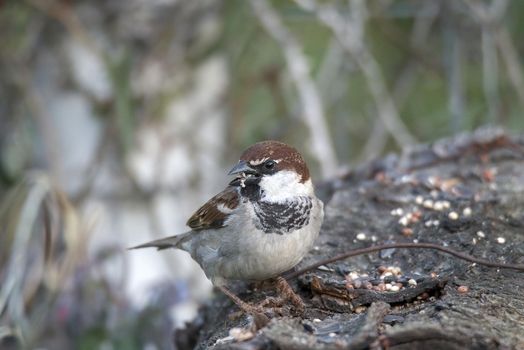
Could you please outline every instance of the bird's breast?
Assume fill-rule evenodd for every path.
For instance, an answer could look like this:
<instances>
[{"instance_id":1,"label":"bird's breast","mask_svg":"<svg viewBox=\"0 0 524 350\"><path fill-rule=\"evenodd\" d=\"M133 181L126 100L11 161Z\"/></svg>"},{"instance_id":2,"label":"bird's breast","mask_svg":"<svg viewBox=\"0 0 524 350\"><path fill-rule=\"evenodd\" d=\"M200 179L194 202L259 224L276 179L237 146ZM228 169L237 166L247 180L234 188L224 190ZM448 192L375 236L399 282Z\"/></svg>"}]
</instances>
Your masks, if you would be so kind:
<instances>
[{"instance_id":1,"label":"bird's breast","mask_svg":"<svg viewBox=\"0 0 524 350\"><path fill-rule=\"evenodd\" d=\"M313 204L311 198L307 196L297 196L281 202L257 201L252 203L253 211L253 222L256 228L267 234L273 234L284 235L301 229L309 224Z\"/></svg>"},{"instance_id":2,"label":"bird's breast","mask_svg":"<svg viewBox=\"0 0 524 350\"><path fill-rule=\"evenodd\" d=\"M262 280L276 276L292 268L299 263L311 248L319 232L323 214L323 205L318 199L304 197L291 202L286 205L271 205L273 212L269 212L269 207L262 208L256 205L246 206L246 215L242 215L245 220L236 220L236 224L229 227L235 234L229 236L231 240L222 241L220 252L222 256L219 273L227 279Z\"/></svg>"}]
</instances>

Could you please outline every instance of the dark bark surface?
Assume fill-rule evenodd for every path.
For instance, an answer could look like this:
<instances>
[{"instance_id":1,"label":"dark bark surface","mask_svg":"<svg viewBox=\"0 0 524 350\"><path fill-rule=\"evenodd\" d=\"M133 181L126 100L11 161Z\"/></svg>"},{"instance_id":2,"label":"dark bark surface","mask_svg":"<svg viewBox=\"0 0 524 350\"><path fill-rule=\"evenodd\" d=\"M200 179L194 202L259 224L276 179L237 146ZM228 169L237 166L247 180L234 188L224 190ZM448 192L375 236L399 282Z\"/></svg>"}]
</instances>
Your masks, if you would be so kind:
<instances>
[{"instance_id":1,"label":"dark bark surface","mask_svg":"<svg viewBox=\"0 0 524 350\"><path fill-rule=\"evenodd\" d=\"M293 315L286 305L273 318L269 324L250 337L247 331L230 332L234 328L248 328L251 321L249 317L238 314L236 307L225 297L218 295L200 314L197 320L186 329L175 333L176 348L224 349L524 349L524 273L479 266L431 250L394 249L337 262L305 274L293 280L292 286L306 302L307 310L303 316ZM511 137L499 130L483 129L474 133L440 141L434 144L417 147L400 156L391 156L363 166L334 181L321 185L319 191L326 204L326 218L316 246L300 265L300 268L348 250L382 243L419 241L438 243L472 255L500 262L524 263L524 137ZM239 288L239 296L250 303L257 303L274 294L272 289ZM398 276L384 276L382 266L393 266L402 269ZM397 281L398 290L378 290L377 284ZM359 273L361 277L352 280L349 276L351 272ZM239 341L246 334L247 340Z\"/></svg>"}]
</instances>

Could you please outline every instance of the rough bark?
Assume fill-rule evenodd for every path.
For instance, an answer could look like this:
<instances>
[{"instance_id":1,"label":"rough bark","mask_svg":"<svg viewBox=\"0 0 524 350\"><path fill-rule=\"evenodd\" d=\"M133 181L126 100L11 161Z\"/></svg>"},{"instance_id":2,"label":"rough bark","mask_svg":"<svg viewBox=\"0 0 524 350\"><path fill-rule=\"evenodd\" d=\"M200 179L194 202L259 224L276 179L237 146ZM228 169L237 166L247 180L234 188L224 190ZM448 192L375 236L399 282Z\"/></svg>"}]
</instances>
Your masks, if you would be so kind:
<instances>
[{"instance_id":1,"label":"rough bark","mask_svg":"<svg viewBox=\"0 0 524 350\"><path fill-rule=\"evenodd\" d=\"M275 316L268 325L243 341L230 337L230 330L235 327L246 328L250 323L250 317L240 315L230 301L219 295L202 310L196 321L186 329L175 333L176 348L217 349L519 349L524 349L524 273L477 266L430 250L396 249L337 262L299 277L291 283L308 305L303 316L292 315L285 305L281 312L286 316ZM406 241L434 242L486 259L503 262L524 263L524 137L512 137L496 129L483 129L476 132L417 147L399 156L390 156L363 166L336 180L321 185L319 190L326 204L326 218L316 247L301 263L301 267L348 250L380 243ZM380 278L377 268L382 265L400 267L403 275L396 278L405 285L398 291L379 291L350 285L347 275L352 271L369 274L365 282ZM271 289L239 289L241 298L255 304L274 294ZM417 279L417 285L407 284L406 279ZM402 218L411 212L409 219Z\"/></svg>"}]
</instances>

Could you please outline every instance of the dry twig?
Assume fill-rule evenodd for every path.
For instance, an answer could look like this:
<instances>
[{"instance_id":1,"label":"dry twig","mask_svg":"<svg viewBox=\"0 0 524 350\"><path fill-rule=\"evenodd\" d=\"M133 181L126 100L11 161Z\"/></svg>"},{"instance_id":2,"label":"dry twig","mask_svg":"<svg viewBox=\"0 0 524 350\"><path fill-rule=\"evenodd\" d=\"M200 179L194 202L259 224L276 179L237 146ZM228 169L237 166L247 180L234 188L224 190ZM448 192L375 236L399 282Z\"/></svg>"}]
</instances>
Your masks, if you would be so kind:
<instances>
[{"instance_id":1,"label":"dry twig","mask_svg":"<svg viewBox=\"0 0 524 350\"><path fill-rule=\"evenodd\" d=\"M363 39L365 23L367 16L367 11L365 3L361 0L355 0L350 2L351 8L351 16L343 17L332 5L319 5L313 0L297 0L296 2L305 10L309 12L313 12L322 23L332 30L335 36L342 46L355 60L366 78L369 88L374 99L378 115L391 135L399 145L403 148L416 142L415 138L411 134L401 119L394 102L386 86L386 83L382 74L378 63L367 47Z\"/></svg>"},{"instance_id":2,"label":"dry twig","mask_svg":"<svg viewBox=\"0 0 524 350\"><path fill-rule=\"evenodd\" d=\"M340 254L331 258L325 259L289 274L284 277L287 279L292 279L321 266L351 257L357 256L388 249L400 248L419 249L430 249L439 251L456 257L460 259L488 267L492 267L502 269L512 269L520 271L524 271L524 265L520 264L502 263L493 262L485 259L475 257L438 244L430 243L404 243L400 243L384 244L358 249L351 250L345 253Z\"/></svg>"},{"instance_id":3,"label":"dry twig","mask_svg":"<svg viewBox=\"0 0 524 350\"><path fill-rule=\"evenodd\" d=\"M310 75L310 68L306 58L298 42L285 27L275 11L266 0L251 0L251 4L254 11L265 29L277 42L280 46L284 54L289 70L291 77L295 84L302 107L302 112L306 123L310 131L312 142L312 151L321 168L324 177L330 176L335 173L337 166L337 162L335 153L329 133L323 109L322 101L314 81Z\"/></svg>"}]
</instances>

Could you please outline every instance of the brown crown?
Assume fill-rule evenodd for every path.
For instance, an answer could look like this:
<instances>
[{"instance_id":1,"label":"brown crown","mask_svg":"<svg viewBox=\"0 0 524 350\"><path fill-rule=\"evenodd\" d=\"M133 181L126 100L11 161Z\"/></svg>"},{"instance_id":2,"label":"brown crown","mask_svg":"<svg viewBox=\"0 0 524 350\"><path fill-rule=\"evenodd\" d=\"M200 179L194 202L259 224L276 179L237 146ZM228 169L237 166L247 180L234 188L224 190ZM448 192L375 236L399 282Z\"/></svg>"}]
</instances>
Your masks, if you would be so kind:
<instances>
[{"instance_id":1,"label":"brown crown","mask_svg":"<svg viewBox=\"0 0 524 350\"><path fill-rule=\"evenodd\" d=\"M240 158L242 160L250 162L255 162L267 158L277 161L277 170L293 170L301 176L301 182L307 181L310 177L308 168L301 154L294 148L281 142L275 141L264 141L254 144L243 152Z\"/></svg>"}]
</instances>

